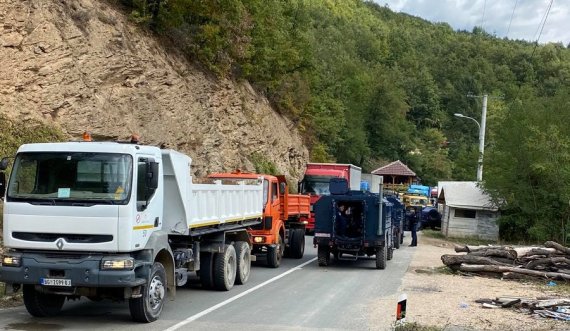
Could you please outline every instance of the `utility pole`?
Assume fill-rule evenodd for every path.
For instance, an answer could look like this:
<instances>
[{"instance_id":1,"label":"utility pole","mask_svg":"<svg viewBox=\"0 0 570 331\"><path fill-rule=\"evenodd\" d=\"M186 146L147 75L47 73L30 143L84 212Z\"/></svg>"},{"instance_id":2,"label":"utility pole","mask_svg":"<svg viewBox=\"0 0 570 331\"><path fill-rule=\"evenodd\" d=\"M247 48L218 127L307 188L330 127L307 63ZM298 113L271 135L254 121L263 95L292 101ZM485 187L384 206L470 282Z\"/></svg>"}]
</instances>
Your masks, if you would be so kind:
<instances>
[{"instance_id":1,"label":"utility pole","mask_svg":"<svg viewBox=\"0 0 570 331\"><path fill-rule=\"evenodd\" d=\"M483 165L484 149L485 137L486 121L487 105L488 95L484 94L483 96L481 121L480 122L473 118L468 116L466 116L460 113L455 113L454 116L461 118L465 118L469 119L473 121L478 125L479 131L479 154L477 166L477 181L480 182L482 181L483 173ZM480 96L476 96L472 94L468 94L467 97L482 97Z\"/></svg>"},{"instance_id":2,"label":"utility pole","mask_svg":"<svg viewBox=\"0 0 570 331\"><path fill-rule=\"evenodd\" d=\"M482 181L483 169L484 144L485 140L486 117L487 109L487 104L488 94L483 95L481 123L480 122L479 143L479 154L477 172L477 181L480 182Z\"/></svg>"}]
</instances>

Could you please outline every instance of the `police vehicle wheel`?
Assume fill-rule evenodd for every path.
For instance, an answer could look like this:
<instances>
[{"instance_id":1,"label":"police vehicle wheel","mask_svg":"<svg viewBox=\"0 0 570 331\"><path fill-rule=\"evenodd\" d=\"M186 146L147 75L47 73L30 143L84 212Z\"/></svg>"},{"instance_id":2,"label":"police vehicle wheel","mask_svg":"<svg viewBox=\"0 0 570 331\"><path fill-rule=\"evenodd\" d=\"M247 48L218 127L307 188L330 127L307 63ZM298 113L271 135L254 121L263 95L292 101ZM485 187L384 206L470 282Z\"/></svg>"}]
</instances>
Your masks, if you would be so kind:
<instances>
[{"instance_id":1,"label":"police vehicle wheel","mask_svg":"<svg viewBox=\"0 0 570 331\"><path fill-rule=\"evenodd\" d=\"M394 247L395 249L399 249L400 247L400 237L401 237L399 233L394 239Z\"/></svg>"},{"instance_id":2,"label":"police vehicle wheel","mask_svg":"<svg viewBox=\"0 0 570 331\"><path fill-rule=\"evenodd\" d=\"M249 278L251 269L251 252L250 247L248 243L243 241L238 241L235 246L236 251L237 263L237 267L236 278L235 283L240 285L246 283Z\"/></svg>"},{"instance_id":3,"label":"police vehicle wheel","mask_svg":"<svg viewBox=\"0 0 570 331\"><path fill-rule=\"evenodd\" d=\"M330 250L328 246L322 245L318 245L318 265L321 266L327 266L330 262Z\"/></svg>"},{"instance_id":4,"label":"police vehicle wheel","mask_svg":"<svg viewBox=\"0 0 570 331\"><path fill-rule=\"evenodd\" d=\"M167 283L165 270L162 264L158 262L155 262L152 267L148 278L148 282L142 287L142 296L138 298L133 298L129 299L129 307L132 319L137 322L149 323L157 320L163 308L167 293Z\"/></svg>"},{"instance_id":5,"label":"police vehicle wheel","mask_svg":"<svg viewBox=\"0 0 570 331\"><path fill-rule=\"evenodd\" d=\"M390 247L389 249L388 247L387 254L387 260L392 260L394 251L394 248Z\"/></svg>"},{"instance_id":6,"label":"police vehicle wheel","mask_svg":"<svg viewBox=\"0 0 570 331\"><path fill-rule=\"evenodd\" d=\"M382 269L382 270L386 268L387 254L386 246L384 244L383 246L379 247L376 253L376 268L378 269Z\"/></svg>"},{"instance_id":7,"label":"police vehicle wheel","mask_svg":"<svg viewBox=\"0 0 570 331\"><path fill-rule=\"evenodd\" d=\"M58 295L52 294L47 294L36 291L35 286L31 284L23 284L23 298L25 306L27 310L32 316L39 317L49 317L57 315L60 312L65 300L65 296Z\"/></svg>"}]
</instances>

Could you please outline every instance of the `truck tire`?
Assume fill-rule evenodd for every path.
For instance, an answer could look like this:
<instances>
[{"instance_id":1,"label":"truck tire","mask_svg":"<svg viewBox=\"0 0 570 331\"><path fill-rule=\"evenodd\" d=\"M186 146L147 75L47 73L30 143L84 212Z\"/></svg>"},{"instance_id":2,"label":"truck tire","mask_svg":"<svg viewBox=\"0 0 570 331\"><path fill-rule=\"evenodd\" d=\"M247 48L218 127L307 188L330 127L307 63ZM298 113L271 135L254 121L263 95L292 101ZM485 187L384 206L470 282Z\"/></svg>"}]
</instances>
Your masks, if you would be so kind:
<instances>
[{"instance_id":1,"label":"truck tire","mask_svg":"<svg viewBox=\"0 0 570 331\"><path fill-rule=\"evenodd\" d=\"M243 241L238 241L235 246L236 251L237 265L236 278L235 283L241 285L246 283L249 278L251 269L251 252L250 247L248 243Z\"/></svg>"},{"instance_id":2,"label":"truck tire","mask_svg":"<svg viewBox=\"0 0 570 331\"><path fill-rule=\"evenodd\" d=\"M328 246L322 245L318 245L318 265L321 266L327 266L330 262L330 250Z\"/></svg>"},{"instance_id":3,"label":"truck tire","mask_svg":"<svg viewBox=\"0 0 570 331\"><path fill-rule=\"evenodd\" d=\"M200 270L198 271L198 275L203 288L206 289L211 289L214 287L213 266L214 253L208 252L200 253Z\"/></svg>"},{"instance_id":4,"label":"truck tire","mask_svg":"<svg viewBox=\"0 0 570 331\"><path fill-rule=\"evenodd\" d=\"M383 246L379 247L376 253L376 268L378 269L382 269L382 270L386 268L387 255L385 243Z\"/></svg>"},{"instance_id":5,"label":"truck tire","mask_svg":"<svg viewBox=\"0 0 570 331\"><path fill-rule=\"evenodd\" d=\"M302 258L304 254L305 242L305 231L302 229L294 229L292 233L292 238L290 246L290 256L295 259L300 259Z\"/></svg>"},{"instance_id":6,"label":"truck tire","mask_svg":"<svg viewBox=\"0 0 570 331\"><path fill-rule=\"evenodd\" d=\"M235 249L233 245L226 245L225 251L221 253L216 253L214 259L214 266L213 270L214 276L214 289L221 291L226 291L230 290L233 286L235 282L236 277L237 263L236 253Z\"/></svg>"},{"instance_id":7,"label":"truck tire","mask_svg":"<svg viewBox=\"0 0 570 331\"><path fill-rule=\"evenodd\" d=\"M276 268L280 266L280 263L284 253L284 248L283 239L281 235L279 235L278 243L276 245L270 246L267 247L267 264L269 267Z\"/></svg>"},{"instance_id":8,"label":"truck tire","mask_svg":"<svg viewBox=\"0 0 570 331\"><path fill-rule=\"evenodd\" d=\"M404 234L402 230L402 233L400 235L400 244L403 244L404 240Z\"/></svg>"},{"instance_id":9,"label":"truck tire","mask_svg":"<svg viewBox=\"0 0 570 331\"><path fill-rule=\"evenodd\" d=\"M149 323L157 320L163 308L167 292L167 282L165 269L161 263L155 262L152 267L146 284L142 288L142 296L138 298L133 298L129 299L129 306L131 317L135 322Z\"/></svg>"},{"instance_id":10,"label":"truck tire","mask_svg":"<svg viewBox=\"0 0 570 331\"><path fill-rule=\"evenodd\" d=\"M33 317L49 317L57 315L60 312L65 300L65 296L52 294L47 294L36 291L34 285L30 284L23 284L23 298L26 309Z\"/></svg>"}]
</instances>

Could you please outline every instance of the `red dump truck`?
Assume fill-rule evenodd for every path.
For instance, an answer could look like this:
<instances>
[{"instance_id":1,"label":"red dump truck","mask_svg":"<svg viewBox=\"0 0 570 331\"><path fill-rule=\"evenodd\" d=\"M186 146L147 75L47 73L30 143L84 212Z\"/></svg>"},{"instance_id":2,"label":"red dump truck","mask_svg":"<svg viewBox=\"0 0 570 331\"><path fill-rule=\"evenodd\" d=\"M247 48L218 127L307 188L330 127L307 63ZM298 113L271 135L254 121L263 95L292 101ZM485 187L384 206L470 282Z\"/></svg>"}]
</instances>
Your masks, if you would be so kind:
<instances>
[{"instance_id":1,"label":"red dump truck","mask_svg":"<svg viewBox=\"0 0 570 331\"><path fill-rule=\"evenodd\" d=\"M214 173L207 177L224 181L242 181L255 180L261 176L263 177L263 215L262 222L249 228L248 232L252 236L253 246L252 252L260 262L265 260L268 266L276 268L280 265L283 256L299 259L304 256L305 236L305 229L310 213L310 196L289 194L286 180L284 176L276 176L235 171L231 173Z\"/></svg>"},{"instance_id":2,"label":"red dump truck","mask_svg":"<svg viewBox=\"0 0 570 331\"><path fill-rule=\"evenodd\" d=\"M321 196L330 194L329 189L329 183L331 178L342 178L346 179L351 190L359 190L361 181L361 168L351 164L321 163L307 163L306 170L303 178L299 185L299 192L310 196L311 214L306 227L308 232L313 233L315 221L313 210L313 205L318 201Z\"/></svg>"}]
</instances>

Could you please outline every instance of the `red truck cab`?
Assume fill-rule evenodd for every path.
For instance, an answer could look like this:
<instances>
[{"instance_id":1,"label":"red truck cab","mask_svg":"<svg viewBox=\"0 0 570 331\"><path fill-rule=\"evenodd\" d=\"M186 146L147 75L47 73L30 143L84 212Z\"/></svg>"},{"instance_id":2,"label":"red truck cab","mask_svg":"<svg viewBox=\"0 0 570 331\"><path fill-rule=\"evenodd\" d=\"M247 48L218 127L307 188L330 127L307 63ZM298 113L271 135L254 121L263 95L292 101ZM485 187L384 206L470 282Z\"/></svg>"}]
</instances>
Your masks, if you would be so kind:
<instances>
[{"instance_id":1,"label":"red truck cab","mask_svg":"<svg viewBox=\"0 0 570 331\"><path fill-rule=\"evenodd\" d=\"M329 187L330 178L345 178L349 184L351 190L356 190L360 189L361 173L361 168L355 166L351 164L319 163L308 163L306 169L303 179L299 184L299 193L309 195L310 197L311 214L306 227L308 233L313 233L315 222L313 210L313 205L319 200L321 196L330 194Z\"/></svg>"}]
</instances>

